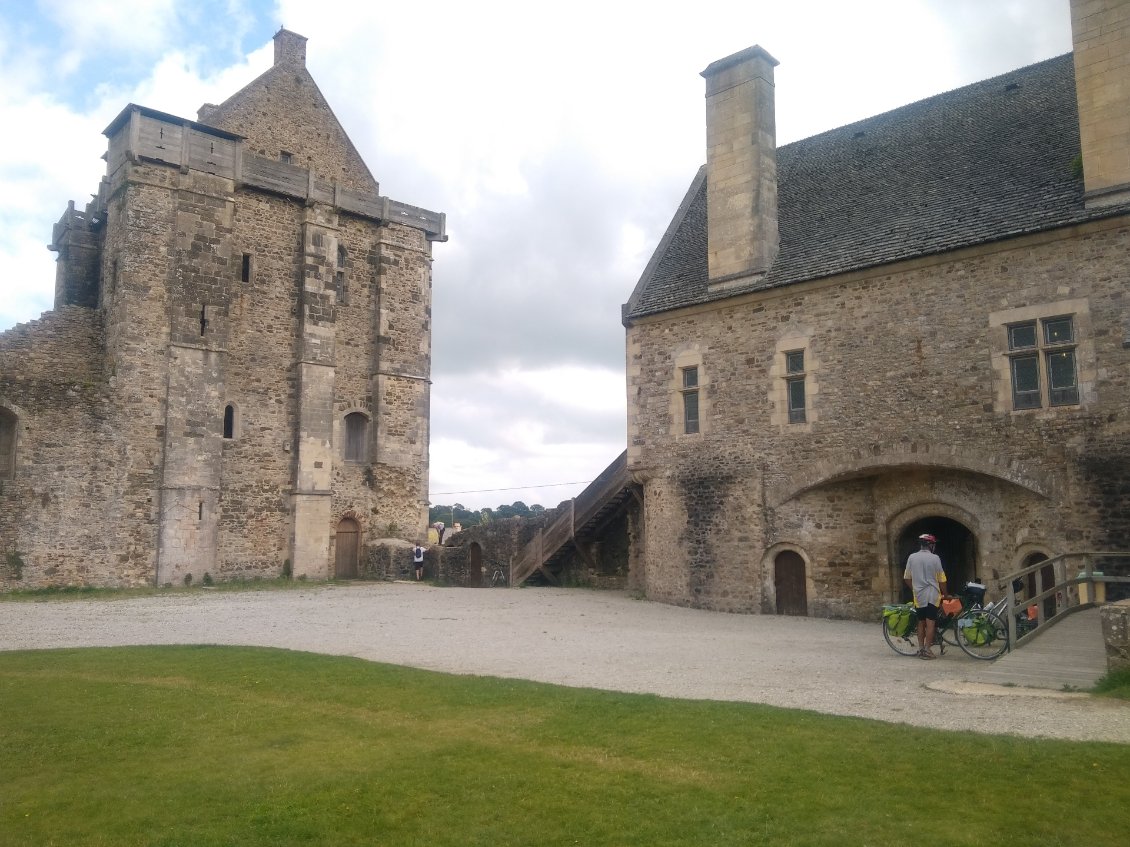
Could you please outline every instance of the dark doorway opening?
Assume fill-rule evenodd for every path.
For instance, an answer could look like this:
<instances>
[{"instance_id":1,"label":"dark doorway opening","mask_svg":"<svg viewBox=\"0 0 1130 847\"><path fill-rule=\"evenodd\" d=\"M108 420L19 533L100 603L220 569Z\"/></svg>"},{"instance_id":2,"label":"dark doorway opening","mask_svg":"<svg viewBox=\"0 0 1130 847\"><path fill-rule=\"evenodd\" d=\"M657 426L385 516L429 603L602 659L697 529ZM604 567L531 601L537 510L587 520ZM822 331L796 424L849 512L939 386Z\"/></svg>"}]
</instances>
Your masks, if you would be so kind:
<instances>
[{"instance_id":1,"label":"dark doorway opening","mask_svg":"<svg viewBox=\"0 0 1130 847\"><path fill-rule=\"evenodd\" d=\"M347 579L357 578L358 571L359 538L360 532L358 523L353 518L343 518L337 526L335 552L335 577Z\"/></svg>"},{"instance_id":2,"label":"dark doorway opening","mask_svg":"<svg viewBox=\"0 0 1130 847\"><path fill-rule=\"evenodd\" d=\"M482 558L482 550L481 545L477 542L472 542L469 547L469 562L467 578L467 587L481 587L483 583Z\"/></svg>"},{"instance_id":3,"label":"dark doorway opening","mask_svg":"<svg viewBox=\"0 0 1130 847\"><path fill-rule=\"evenodd\" d=\"M807 616L807 603L804 559L794 551L786 550L778 554L774 559L776 604L777 614L786 615Z\"/></svg>"},{"instance_id":4,"label":"dark doorway opening","mask_svg":"<svg viewBox=\"0 0 1130 847\"><path fill-rule=\"evenodd\" d=\"M908 525L899 536L897 548L897 558L894 565L897 584L900 588L900 596L903 602L909 602L912 594L903 581L903 574L908 556L919 549L918 537L922 534L932 534L937 538L936 553L940 558L947 577L947 592L958 595L968 581L981 581L976 571L977 553L976 539L972 532L960 522L946 517L933 516L917 520Z\"/></svg>"}]
</instances>

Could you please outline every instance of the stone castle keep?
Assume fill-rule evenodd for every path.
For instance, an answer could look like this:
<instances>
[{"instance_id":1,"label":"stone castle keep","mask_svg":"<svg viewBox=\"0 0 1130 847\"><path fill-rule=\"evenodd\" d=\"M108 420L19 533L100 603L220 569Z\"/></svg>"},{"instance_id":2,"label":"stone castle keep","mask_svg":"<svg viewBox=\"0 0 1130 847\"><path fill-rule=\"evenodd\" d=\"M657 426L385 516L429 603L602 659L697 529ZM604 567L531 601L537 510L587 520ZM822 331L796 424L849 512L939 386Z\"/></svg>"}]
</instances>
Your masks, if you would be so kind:
<instances>
[{"instance_id":1,"label":"stone castle keep","mask_svg":"<svg viewBox=\"0 0 1130 847\"><path fill-rule=\"evenodd\" d=\"M1130 550L1130 40L1128 4L1114 0L1072 0L1073 53L781 147L775 143L773 58L758 46L717 61L705 70L708 156L623 311L627 352L628 470L643 494L631 526L631 579L650 599L729 611L872 618L879 604L899 597L903 565L920 532L934 533L954 590L975 576L989 581L1063 553Z\"/></svg>"},{"instance_id":2,"label":"stone castle keep","mask_svg":"<svg viewBox=\"0 0 1130 847\"><path fill-rule=\"evenodd\" d=\"M444 216L385 198L305 67L306 38L280 29L272 68L223 103L203 106L195 122L130 104L108 127L107 173L85 210L70 206L54 229L51 248L58 253L55 309L0 336L0 588L64 584L163 585L290 573L315 579L355 575L365 547L384 537L414 540L427 524L432 242L446 240Z\"/></svg>"}]
</instances>

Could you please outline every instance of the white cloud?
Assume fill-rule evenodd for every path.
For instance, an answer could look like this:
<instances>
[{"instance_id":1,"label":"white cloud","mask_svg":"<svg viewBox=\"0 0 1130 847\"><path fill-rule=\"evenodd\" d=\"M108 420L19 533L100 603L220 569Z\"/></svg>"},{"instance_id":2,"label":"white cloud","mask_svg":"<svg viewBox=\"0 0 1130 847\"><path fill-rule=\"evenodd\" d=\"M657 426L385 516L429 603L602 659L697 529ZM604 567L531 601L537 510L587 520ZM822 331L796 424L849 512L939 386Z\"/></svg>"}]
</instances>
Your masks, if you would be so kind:
<instances>
[{"instance_id":1,"label":"white cloud","mask_svg":"<svg viewBox=\"0 0 1130 847\"><path fill-rule=\"evenodd\" d=\"M71 45L83 54L100 51L125 49L134 52L157 53L166 45L176 22L176 0L39 0L39 6L60 30L64 44Z\"/></svg>"}]
</instances>

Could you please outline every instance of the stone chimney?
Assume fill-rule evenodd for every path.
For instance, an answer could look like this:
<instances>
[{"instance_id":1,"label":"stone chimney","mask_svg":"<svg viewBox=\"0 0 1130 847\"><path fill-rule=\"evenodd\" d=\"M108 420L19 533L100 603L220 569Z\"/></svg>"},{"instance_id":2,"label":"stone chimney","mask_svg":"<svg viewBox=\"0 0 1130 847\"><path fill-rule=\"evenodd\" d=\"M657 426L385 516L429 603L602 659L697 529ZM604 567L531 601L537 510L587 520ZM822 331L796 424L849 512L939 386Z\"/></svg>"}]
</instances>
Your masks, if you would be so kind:
<instances>
[{"instance_id":1,"label":"stone chimney","mask_svg":"<svg viewBox=\"0 0 1130 847\"><path fill-rule=\"evenodd\" d=\"M1124 0L1071 0L1070 5L1086 207L1091 208L1130 202L1130 5Z\"/></svg>"},{"instance_id":2,"label":"stone chimney","mask_svg":"<svg viewBox=\"0 0 1130 847\"><path fill-rule=\"evenodd\" d=\"M290 31L282 27L273 37L274 43L274 66L282 65L298 68L306 67L306 46L307 38Z\"/></svg>"},{"instance_id":3,"label":"stone chimney","mask_svg":"<svg viewBox=\"0 0 1130 847\"><path fill-rule=\"evenodd\" d=\"M701 74L706 81L708 244L710 285L722 286L766 273L774 262L779 248L773 67L779 62L757 45L710 64Z\"/></svg>"}]
</instances>

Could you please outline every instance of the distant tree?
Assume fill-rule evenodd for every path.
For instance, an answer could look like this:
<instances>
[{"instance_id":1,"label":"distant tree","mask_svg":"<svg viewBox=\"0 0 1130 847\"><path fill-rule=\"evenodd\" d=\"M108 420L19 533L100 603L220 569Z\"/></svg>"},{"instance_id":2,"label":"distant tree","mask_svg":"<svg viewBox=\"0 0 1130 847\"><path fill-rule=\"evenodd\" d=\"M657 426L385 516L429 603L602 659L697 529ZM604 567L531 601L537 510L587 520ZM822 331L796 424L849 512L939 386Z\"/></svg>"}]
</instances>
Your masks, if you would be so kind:
<instances>
[{"instance_id":1,"label":"distant tree","mask_svg":"<svg viewBox=\"0 0 1130 847\"><path fill-rule=\"evenodd\" d=\"M433 524L438 521L442 521L448 528L456 523L460 523L464 528L471 526L478 525L480 521L480 515L478 511L469 510L459 502L451 505L437 504L429 507L429 524Z\"/></svg>"},{"instance_id":2,"label":"distant tree","mask_svg":"<svg viewBox=\"0 0 1130 847\"><path fill-rule=\"evenodd\" d=\"M512 504L508 505L500 505L496 511L496 515L501 518L520 517L526 517L530 515L529 507L523 501L516 501Z\"/></svg>"},{"instance_id":3,"label":"distant tree","mask_svg":"<svg viewBox=\"0 0 1130 847\"><path fill-rule=\"evenodd\" d=\"M538 516L542 514L546 511L544 506L538 504L534 504L529 507L530 514L534 516Z\"/></svg>"}]
</instances>

